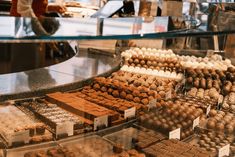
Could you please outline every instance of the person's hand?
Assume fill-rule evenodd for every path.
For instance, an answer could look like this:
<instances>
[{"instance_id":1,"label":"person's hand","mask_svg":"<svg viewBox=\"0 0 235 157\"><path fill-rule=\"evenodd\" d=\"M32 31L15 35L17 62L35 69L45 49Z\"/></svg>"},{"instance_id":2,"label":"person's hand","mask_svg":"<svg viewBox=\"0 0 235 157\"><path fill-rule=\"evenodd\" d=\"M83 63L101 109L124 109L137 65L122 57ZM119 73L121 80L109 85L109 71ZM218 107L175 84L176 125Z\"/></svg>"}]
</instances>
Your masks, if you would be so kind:
<instances>
[{"instance_id":1,"label":"person's hand","mask_svg":"<svg viewBox=\"0 0 235 157\"><path fill-rule=\"evenodd\" d=\"M52 4L54 5L48 5L47 7L47 11L50 12L57 12L61 14L62 13L66 12L67 10L65 6L61 5L56 5Z\"/></svg>"}]
</instances>

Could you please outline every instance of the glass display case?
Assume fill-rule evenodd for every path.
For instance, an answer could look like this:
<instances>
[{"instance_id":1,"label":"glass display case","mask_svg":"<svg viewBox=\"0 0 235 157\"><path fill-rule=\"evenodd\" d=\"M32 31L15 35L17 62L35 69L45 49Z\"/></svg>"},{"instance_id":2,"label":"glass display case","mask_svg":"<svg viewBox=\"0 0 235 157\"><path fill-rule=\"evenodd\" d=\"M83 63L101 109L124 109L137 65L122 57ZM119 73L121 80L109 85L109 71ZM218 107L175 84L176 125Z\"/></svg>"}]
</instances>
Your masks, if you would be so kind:
<instances>
[{"instance_id":1,"label":"glass display case","mask_svg":"<svg viewBox=\"0 0 235 157\"><path fill-rule=\"evenodd\" d=\"M161 156L194 157L235 156L235 150L235 49L233 41L235 37L234 20L232 11L220 12L224 16L218 16L206 13L205 9L212 8L211 4L196 3L199 11L181 17L169 16L143 17L131 16L123 18L118 17L112 18L42 18L38 19L30 18L20 18L0 16L0 48L1 52L0 87L0 119L1 123L0 132L0 156L9 157L55 157L59 156L70 157L156 157ZM227 19L226 26L222 25L226 14L230 15ZM104 15L102 9L94 16ZM193 4L187 2L183 2L189 6Z\"/></svg>"}]
</instances>

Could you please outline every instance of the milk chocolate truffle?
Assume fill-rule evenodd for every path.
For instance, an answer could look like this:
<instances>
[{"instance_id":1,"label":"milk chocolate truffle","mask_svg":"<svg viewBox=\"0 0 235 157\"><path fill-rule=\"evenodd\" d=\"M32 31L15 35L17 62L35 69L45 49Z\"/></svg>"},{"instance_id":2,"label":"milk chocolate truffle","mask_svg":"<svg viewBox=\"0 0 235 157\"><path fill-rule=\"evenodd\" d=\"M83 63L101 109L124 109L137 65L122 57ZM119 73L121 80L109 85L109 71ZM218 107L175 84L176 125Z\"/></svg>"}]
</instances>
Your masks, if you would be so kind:
<instances>
[{"instance_id":1,"label":"milk chocolate truffle","mask_svg":"<svg viewBox=\"0 0 235 157\"><path fill-rule=\"evenodd\" d=\"M221 123L217 123L216 125L216 129L219 131L224 131L224 124L220 122Z\"/></svg>"},{"instance_id":2,"label":"milk chocolate truffle","mask_svg":"<svg viewBox=\"0 0 235 157\"><path fill-rule=\"evenodd\" d=\"M135 97L140 95L140 91L136 90L134 90L132 94L134 95L132 96L136 96Z\"/></svg>"},{"instance_id":3,"label":"milk chocolate truffle","mask_svg":"<svg viewBox=\"0 0 235 157\"><path fill-rule=\"evenodd\" d=\"M157 102L156 105L157 109L158 108L162 107L161 103Z\"/></svg>"},{"instance_id":4,"label":"milk chocolate truffle","mask_svg":"<svg viewBox=\"0 0 235 157\"><path fill-rule=\"evenodd\" d=\"M211 109L209 113L209 114L210 117L214 117L217 113L217 111L213 109Z\"/></svg>"},{"instance_id":5,"label":"milk chocolate truffle","mask_svg":"<svg viewBox=\"0 0 235 157\"><path fill-rule=\"evenodd\" d=\"M110 94L114 91L113 90L112 88L109 88L107 92Z\"/></svg>"},{"instance_id":6,"label":"milk chocolate truffle","mask_svg":"<svg viewBox=\"0 0 235 157\"><path fill-rule=\"evenodd\" d=\"M154 98L153 96L149 96L148 98L149 102L155 99Z\"/></svg>"},{"instance_id":7,"label":"milk chocolate truffle","mask_svg":"<svg viewBox=\"0 0 235 157\"><path fill-rule=\"evenodd\" d=\"M147 65L150 66L152 66L152 62L151 61L147 61Z\"/></svg>"},{"instance_id":8,"label":"milk chocolate truffle","mask_svg":"<svg viewBox=\"0 0 235 157\"><path fill-rule=\"evenodd\" d=\"M114 90L112 93L113 96L115 97L119 97L119 91L118 90Z\"/></svg>"},{"instance_id":9,"label":"milk chocolate truffle","mask_svg":"<svg viewBox=\"0 0 235 157\"><path fill-rule=\"evenodd\" d=\"M132 64L133 63L133 59L131 57L128 61L129 64Z\"/></svg>"},{"instance_id":10,"label":"milk chocolate truffle","mask_svg":"<svg viewBox=\"0 0 235 157\"><path fill-rule=\"evenodd\" d=\"M143 61L142 59L140 62L141 65L144 65L145 63L144 59Z\"/></svg>"},{"instance_id":11,"label":"milk chocolate truffle","mask_svg":"<svg viewBox=\"0 0 235 157\"><path fill-rule=\"evenodd\" d=\"M140 98L138 97L134 97L133 101L137 103L140 103Z\"/></svg>"},{"instance_id":12,"label":"milk chocolate truffle","mask_svg":"<svg viewBox=\"0 0 235 157\"><path fill-rule=\"evenodd\" d=\"M209 121L208 120L207 127L209 129L214 129L216 124L215 121L211 121L213 120Z\"/></svg>"},{"instance_id":13,"label":"milk chocolate truffle","mask_svg":"<svg viewBox=\"0 0 235 157\"><path fill-rule=\"evenodd\" d=\"M124 91L123 90L120 94L121 99L122 98L126 98L126 92Z\"/></svg>"},{"instance_id":14,"label":"milk chocolate truffle","mask_svg":"<svg viewBox=\"0 0 235 157\"><path fill-rule=\"evenodd\" d=\"M234 127L229 125L226 125L226 129L225 127L227 133L230 134L234 133Z\"/></svg>"},{"instance_id":15,"label":"milk chocolate truffle","mask_svg":"<svg viewBox=\"0 0 235 157\"><path fill-rule=\"evenodd\" d=\"M153 83L150 87L151 90L156 90L157 86L154 84Z\"/></svg>"},{"instance_id":16,"label":"milk chocolate truffle","mask_svg":"<svg viewBox=\"0 0 235 157\"><path fill-rule=\"evenodd\" d=\"M107 89L104 85L102 88L101 86L101 91L106 92L107 92Z\"/></svg>"},{"instance_id":17,"label":"milk chocolate truffle","mask_svg":"<svg viewBox=\"0 0 235 157\"><path fill-rule=\"evenodd\" d=\"M200 83L199 81L201 80L197 79L199 78L195 79L193 85L198 88Z\"/></svg>"},{"instance_id":18,"label":"milk chocolate truffle","mask_svg":"<svg viewBox=\"0 0 235 157\"><path fill-rule=\"evenodd\" d=\"M139 64L139 59L137 57L135 60L134 58L134 63L137 64Z\"/></svg>"},{"instance_id":19,"label":"milk chocolate truffle","mask_svg":"<svg viewBox=\"0 0 235 157\"><path fill-rule=\"evenodd\" d=\"M204 89L206 89L206 81L203 77L200 81L200 87Z\"/></svg>"},{"instance_id":20,"label":"milk chocolate truffle","mask_svg":"<svg viewBox=\"0 0 235 157\"><path fill-rule=\"evenodd\" d=\"M145 93L141 93L140 96L144 98L148 98L148 95Z\"/></svg>"},{"instance_id":21,"label":"milk chocolate truffle","mask_svg":"<svg viewBox=\"0 0 235 157\"><path fill-rule=\"evenodd\" d=\"M147 98L145 98L140 101L145 105L147 105L149 102Z\"/></svg>"},{"instance_id":22,"label":"milk chocolate truffle","mask_svg":"<svg viewBox=\"0 0 235 157\"><path fill-rule=\"evenodd\" d=\"M126 97L127 100L132 101L133 99L133 95L129 94L127 94Z\"/></svg>"},{"instance_id":23,"label":"milk chocolate truffle","mask_svg":"<svg viewBox=\"0 0 235 157\"><path fill-rule=\"evenodd\" d=\"M95 84L94 84L93 88L97 90L100 89L100 85L97 83Z\"/></svg>"}]
</instances>

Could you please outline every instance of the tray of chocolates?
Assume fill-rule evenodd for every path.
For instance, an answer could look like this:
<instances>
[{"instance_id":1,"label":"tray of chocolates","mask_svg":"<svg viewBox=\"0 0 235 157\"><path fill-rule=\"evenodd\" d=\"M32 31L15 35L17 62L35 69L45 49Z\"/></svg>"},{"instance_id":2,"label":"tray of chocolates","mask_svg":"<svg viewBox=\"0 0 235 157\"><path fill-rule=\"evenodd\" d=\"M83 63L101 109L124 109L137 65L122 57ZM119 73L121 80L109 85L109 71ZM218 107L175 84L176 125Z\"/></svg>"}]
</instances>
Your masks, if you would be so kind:
<instances>
[{"instance_id":1,"label":"tray of chocolates","mask_svg":"<svg viewBox=\"0 0 235 157\"><path fill-rule=\"evenodd\" d=\"M113 96L108 94L108 93L101 91L97 91L93 89L89 86L85 86L81 91L71 93L77 97L79 97L85 99L98 105L118 112L124 117L125 110L135 107L137 112L141 110L142 106L141 104L133 102L128 101L124 99L118 98L113 97ZM122 122L124 121L120 121L120 123Z\"/></svg>"},{"instance_id":2,"label":"tray of chocolates","mask_svg":"<svg viewBox=\"0 0 235 157\"><path fill-rule=\"evenodd\" d=\"M115 154L111 156L113 157L146 157L144 153L138 152L138 151L134 149L130 149L132 150L123 151L119 153L115 153Z\"/></svg>"},{"instance_id":3,"label":"tray of chocolates","mask_svg":"<svg viewBox=\"0 0 235 157\"><path fill-rule=\"evenodd\" d=\"M74 157L124 157L128 156L135 157L144 157L146 156L142 153L139 153L137 150L133 149L129 150L125 150L121 147L118 145L113 144L101 137L96 135L91 135L93 136L88 136L84 138L81 138L70 141L64 142L60 142L59 144L60 146L70 148L68 149L74 153Z\"/></svg>"},{"instance_id":4,"label":"tray of chocolates","mask_svg":"<svg viewBox=\"0 0 235 157\"><path fill-rule=\"evenodd\" d=\"M134 148L138 150L140 150L148 146L158 142L162 140L166 139L166 136L158 132L153 131L136 125L135 125L132 127L126 128L110 134L105 135L104 138L108 140L117 146L117 145L122 148L126 150L129 150Z\"/></svg>"},{"instance_id":5,"label":"tray of chocolates","mask_svg":"<svg viewBox=\"0 0 235 157\"><path fill-rule=\"evenodd\" d=\"M190 141L188 141L189 143L201 148L202 149L218 156L220 150L224 147L229 144L229 148L228 146L229 152L229 156L232 157L235 155L235 137L232 135L227 135L223 133L219 132L216 132L212 130L205 129L198 127L195 133L196 133Z\"/></svg>"},{"instance_id":6,"label":"tray of chocolates","mask_svg":"<svg viewBox=\"0 0 235 157\"><path fill-rule=\"evenodd\" d=\"M230 93L226 96L222 105L222 110L233 113L235 114L235 92L232 92Z\"/></svg>"},{"instance_id":7,"label":"tray of chocolates","mask_svg":"<svg viewBox=\"0 0 235 157\"><path fill-rule=\"evenodd\" d=\"M140 116L139 120L139 124L147 128L162 132L163 133L167 135L168 135L169 132L179 128L181 128L181 139L184 139L190 136L194 133L193 130L193 126L194 120L195 120L203 115L203 113L202 109L198 109L193 106L186 106L172 102L173 101L166 101L168 102L164 103L162 109L157 111L153 111L147 112L141 116Z\"/></svg>"},{"instance_id":8,"label":"tray of chocolates","mask_svg":"<svg viewBox=\"0 0 235 157\"><path fill-rule=\"evenodd\" d=\"M196 88L195 87L191 88L187 93L187 96L193 98L205 100L209 102L216 103L217 103L219 98L221 97L220 93L215 89L217 88L213 88L207 89L206 90L201 88Z\"/></svg>"},{"instance_id":9,"label":"tray of chocolates","mask_svg":"<svg viewBox=\"0 0 235 157\"><path fill-rule=\"evenodd\" d=\"M229 94L231 92L235 92L235 67L234 69L231 65L230 67L228 67L223 70L210 68L210 69L203 68L199 68L195 69L189 68L186 69L186 84L191 87L200 88L205 89L203 90L214 88L218 91L218 93L222 94L225 96ZM216 92L214 92L214 94L215 96ZM212 96L215 98L217 97Z\"/></svg>"},{"instance_id":10,"label":"tray of chocolates","mask_svg":"<svg viewBox=\"0 0 235 157\"><path fill-rule=\"evenodd\" d=\"M123 66L122 66L120 70L126 72L138 74L142 74L148 76L154 76L160 79L169 79L179 81L183 79L184 78L183 73L177 73L173 71L172 72L165 70L167 71L161 70L159 70L147 68L143 68L134 66L129 66L125 65Z\"/></svg>"},{"instance_id":11,"label":"tray of chocolates","mask_svg":"<svg viewBox=\"0 0 235 157\"><path fill-rule=\"evenodd\" d=\"M211 110L213 107L213 109L217 108L217 106L218 102L210 99L204 98L194 97L186 95L177 95L177 96L173 101L174 103L179 104L183 106L193 106L198 109L202 109L205 114L206 114L208 107L210 106Z\"/></svg>"},{"instance_id":12,"label":"tray of chocolates","mask_svg":"<svg viewBox=\"0 0 235 157\"><path fill-rule=\"evenodd\" d=\"M54 93L48 94L46 98L49 102L57 104L60 107L70 112L86 119L93 122L95 118L104 116L108 116L108 119L109 125L116 122L120 120L120 114L117 112L113 110L111 110L102 106L100 106L92 102L88 101L83 98L80 98L71 93L64 93L56 92L58 93Z\"/></svg>"},{"instance_id":13,"label":"tray of chocolates","mask_svg":"<svg viewBox=\"0 0 235 157\"><path fill-rule=\"evenodd\" d=\"M43 157L56 157L60 156L63 157L61 156L66 157L76 157L74 152L69 149L71 148L65 147L53 147L55 148L51 148L46 150L42 150L32 151L25 153L23 157L40 157L38 156Z\"/></svg>"},{"instance_id":14,"label":"tray of chocolates","mask_svg":"<svg viewBox=\"0 0 235 157\"><path fill-rule=\"evenodd\" d=\"M46 128L46 126L42 123L32 118L13 105L4 105L0 107L0 115L1 125L2 125L0 130L2 138L6 141L8 147L15 147L24 145L29 143L31 144L36 143L47 142L53 140L52 135Z\"/></svg>"},{"instance_id":15,"label":"tray of chocolates","mask_svg":"<svg viewBox=\"0 0 235 157\"><path fill-rule=\"evenodd\" d=\"M104 154L99 154L99 151L92 152L92 151L88 153L84 152L81 151L81 147L80 149L78 145L76 148L67 147L65 146L66 147L61 147L51 148L47 150L41 150L28 152L24 154L24 157L61 157L103 157L103 155ZM144 157L146 156L142 153L140 153L134 149L132 149L132 150L116 152L111 155L110 157L125 157L129 156L134 157ZM104 157L109 156L109 154L105 154ZM97 142L98 143L100 144L101 143ZM78 150L79 154L77 152ZM80 153L81 152L83 153Z\"/></svg>"},{"instance_id":16,"label":"tray of chocolates","mask_svg":"<svg viewBox=\"0 0 235 157\"><path fill-rule=\"evenodd\" d=\"M40 157L52 157L48 154L52 154L50 153L51 151L49 150L60 149L60 148L54 141L52 142L42 143L34 145L32 145L16 148L11 149L7 149L5 153L5 157Z\"/></svg>"},{"instance_id":17,"label":"tray of chocolates","mask_svg":"<svg viewBox=\"0 0 235 157\"><path fill-rule=\"evenodd\" d=\"M52 143L45 145L39 145L36 147L28 147L17 149L7 150L7 157L60 157L123 157L127 156L138 157L145 157L144 153L139 153L138 151L134 149L128 150L126 151L115 146L114 146L107 141L100 137L101 136L91 135L93 136L89 136L71 140L69 141L61 141L58 143Z\"/></svg>"},{"instance_id":18,"label":"tray of chocolates","mask_svg":"<svg viewBox=\"0 0 235 157\"><path fill-rule=\"evenodd\" d=\"M182 72L182 67L178 59L172 50L160 50L148 48L136 48L132 49L122 52L122 56L125 57L125 65L147 68L159 70L166 70L171 71Z\"/></svg>"},{"instance_id":19,"label":"tray of chocolates","mask_svg":"<svg viewBox=\"0 0 235 157\"><path fill-rule=\"evenodd\" d=\"M204 126L201 126L207 129L222 133L224 133L230 135L230 134L235 136L235 115L232 113L224 111L220 111L213 109L209 111L209 117L206 122Z\"/></svg>"},{"instance_id":20,"label":"tray of chocolates","mask_svg":"<svg viewBox=\"0 0 235 157\"><path fill-rule=\"evenodd\" d=\"M71 151L74 152L75 157L95 157L99 156L106 157L110 157L113 155L114 155L113 149L113 145L109 142L101 137L96 135L91 135L93 136L84 137L64 142L59 142L59 145L63 146L61 147L66 147L70 148Z\"/></svg>"},{"instance_id":21,"label":"tray of chocolates","mask_svg":"<svg viewBox=\"0 0 235 157\"><path fill-rule=\"evenodd\" d=\"M136 87L133 85L128 85L128 83L119 81L114 79L101 77L97 77L94 81L91 87L97 91L105 91L109 93L111 95L117 98L120 98L135 102L135 103L139 103L145 106L149 104L150 101L155 99L158 100L165 98L166 94L167 91L163 93L162 91L161 95L162 93L162 97L157 91L155 91L143 86ZM172 91L171 97L172 95L172 99L175 96L173 92Z\"/></svg>"},{"instance_id":22,"label":"tray of chocolates","mask_svg":"<svg viewBox=\"0 0 235 157\"><path fill-rule=\"evenodd\" d=\"M57 128L60 125L71 123L72 127L72 134L81 133L86 132L86 129L89 129L89 124L83 121L83 119L59 107L55 104L52 104L48 102L43 99L36 99L34 100L30 100L17 102L17 106L23 111L28 114L33 116L37 119L45 123L48 127L54 134L58 134L59 138L61 136L69 136L67 135L66 135L66 131L61 133L58 133Z\"/></svg>"},{"instance_id":23,"label":"tray of chocolates","mask_svg":"<svg viewBox=\"0 0 235 157\"><path fill-rule=\"evenodd\" d=\"M196 146L174 139L170 139L168 140L164 140L160 142L143 149L143 152L149 157L166 157L170 156L185 157L190 157L194 156L203 157L213 157L213 155L209 152L202 149Z\"/></svg>"},{"instance_id":24,"label":"tray of chocolates","mask_svg":"<svg viewBox=\"0 0 235 157\"><path fill-rule=\"evenodd\" d=\"M166 92L167 92L170 90L174 91L176 84L177 86L177 81L176 81L172 79L161 78L159 77L149 75L141 74L134 73L122 71L120 70L121 71L114 72L111 76L111 78L125 83L126 82L129 84L127 85L132 85L136 87L140 87L140 86L148 88L151 90L157 91L161 96L162 97L164 97Z\"/></svg>"}]
</instances>

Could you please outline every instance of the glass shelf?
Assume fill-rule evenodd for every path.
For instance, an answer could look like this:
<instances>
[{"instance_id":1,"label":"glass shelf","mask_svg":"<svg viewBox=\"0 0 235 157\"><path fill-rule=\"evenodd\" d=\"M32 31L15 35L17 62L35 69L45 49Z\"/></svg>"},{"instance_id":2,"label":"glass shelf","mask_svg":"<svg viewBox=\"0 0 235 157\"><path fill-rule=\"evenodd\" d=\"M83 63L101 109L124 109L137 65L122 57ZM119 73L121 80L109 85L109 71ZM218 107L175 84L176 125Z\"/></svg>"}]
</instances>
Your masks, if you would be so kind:
<instances>
[{"instance_id":1,"label":"glass shelf","mask_svg":"<svg viewBox=\"0 0 235 157\"><path fill-rule=\"evenodd\" d=\"M189 28L175 29L172 26L172 18L167 16L168 17L143 18L139 17L127 18L107 18L103 19L91 18L46 18L46 22L51 26L55 26L51 28L56 30L53 35L45 34L39 21L45 20L45 19L18 18L12 17L0 17L0 42L4 42L31 41L39 41L62 40L72 40L95 39L130 39L153 38L170 38L175 37L194 36L215 35L235 33L235 27L229 28L228 30L224 30L212 31L208 29L208 15L204 14L197 14L198 25L194 28L188 29ZM186 26L194 22L190 18L187 22L185 20Z\"/></svg>"}]
</instances>

